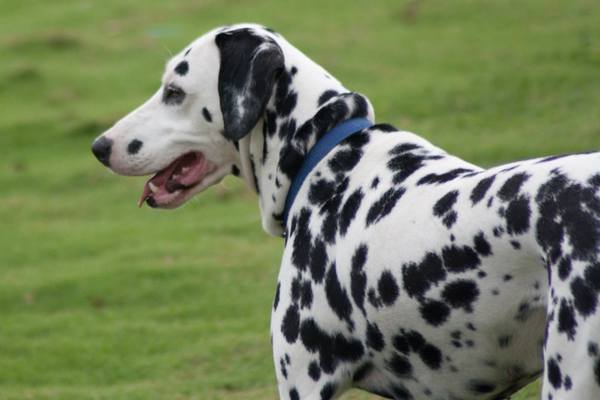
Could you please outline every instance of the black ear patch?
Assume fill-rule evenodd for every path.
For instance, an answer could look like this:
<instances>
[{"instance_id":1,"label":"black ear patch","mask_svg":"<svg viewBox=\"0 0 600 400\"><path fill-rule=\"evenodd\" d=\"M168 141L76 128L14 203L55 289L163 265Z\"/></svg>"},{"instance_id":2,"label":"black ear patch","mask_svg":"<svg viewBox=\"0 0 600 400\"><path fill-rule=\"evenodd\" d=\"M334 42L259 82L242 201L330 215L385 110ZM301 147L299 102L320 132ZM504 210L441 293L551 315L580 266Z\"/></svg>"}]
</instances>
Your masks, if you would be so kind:
<instances>
[{"instance_id":1,"label":"black ear patch","mask_svg":"<svg viewBox=\"0 0 600 400\"><path fill-rule=\"evenodd\" d=\"M215 40L220 53L220 65L218 87L221 109L224 121L224 135L229 139L238 140L248 133L257 123L264 111L267 103L272 93L273 86L278 75L284 69L284 58L281 49L272 39L261 36L249 29L238 29L238 30L219 33Z\"/></svg>"}]
</instances>

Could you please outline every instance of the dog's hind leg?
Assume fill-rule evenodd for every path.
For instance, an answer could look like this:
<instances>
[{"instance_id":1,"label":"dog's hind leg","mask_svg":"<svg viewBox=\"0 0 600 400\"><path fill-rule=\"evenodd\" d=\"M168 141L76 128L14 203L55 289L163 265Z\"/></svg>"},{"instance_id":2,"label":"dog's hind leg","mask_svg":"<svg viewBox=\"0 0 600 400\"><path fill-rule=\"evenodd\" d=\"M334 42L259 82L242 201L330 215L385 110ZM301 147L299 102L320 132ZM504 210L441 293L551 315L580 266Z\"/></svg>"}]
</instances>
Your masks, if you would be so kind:
<instances>
[{"instance_id":1,"label":"dog's hind leg","mask_svg":"<svg viewBox=\"0 0 600 400\"><path fill-rule=\"evenodd\" d=\"M542 399L558 400L563 399L592 400L600 399L600 304L600 264L571 260L572 270L570 279L561 280L559 267L552 271L549 298L546 340L544 352L544 371Z\"/></svg>"},{"instance_id":2,"label":"dog's hind leg","mask_svg":"<svg viewBox=\"0 0 600 400\"><path fill-rule=\"evenodd\" d=\"M280 400L331 400L336 399L352 386L352 379L360 363L343 362L332 356L328 349L323 349L319 352L312 352L298 343L291 345L280 340L281 338L274 337L274 343L275 366ZM339 343L331 343L332 347L339 346Z\"/></svg>"},{"instance_id":3,"label":"dog's hind leg","mask_svg":"<svg viewBox=\"0 0 600 400\"><path fill-rule=\"evenodd\" d=\"M541 185L535 199L539 213L536 219L536 237L542 251L548 273L549 285L546 331L544 354L543 400L558 400L562 399L593 400L600 399L600 353L598 349L600 342L600 195L600 180L595 178L582 179L581 173L569 175L556 167L552 172L548 181Z\"/></svg>"}]
</instances>

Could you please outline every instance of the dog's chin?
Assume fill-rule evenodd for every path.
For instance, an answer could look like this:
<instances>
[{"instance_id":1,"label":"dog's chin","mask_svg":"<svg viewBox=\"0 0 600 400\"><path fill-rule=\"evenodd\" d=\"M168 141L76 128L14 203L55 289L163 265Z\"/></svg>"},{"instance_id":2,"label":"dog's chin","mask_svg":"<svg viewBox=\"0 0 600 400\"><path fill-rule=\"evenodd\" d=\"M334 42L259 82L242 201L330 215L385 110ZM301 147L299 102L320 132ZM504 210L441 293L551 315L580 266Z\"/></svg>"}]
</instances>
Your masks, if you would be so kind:
<instances>
[{"instance_id":1,"label":"dog's chin","mask_svg":"<svg viewBox=\"0 0 600 400\"><path fill-rule=\"evenodd\" d=\"M176 159L164 168L156 172L145 184L142 193L138 202L138 207L145 203L152 208L173 209L182 205L195 195L221 180L225 175L224 170L208 160L201 152L191 152L182 155Z\"/></svg>"}]
</instances>

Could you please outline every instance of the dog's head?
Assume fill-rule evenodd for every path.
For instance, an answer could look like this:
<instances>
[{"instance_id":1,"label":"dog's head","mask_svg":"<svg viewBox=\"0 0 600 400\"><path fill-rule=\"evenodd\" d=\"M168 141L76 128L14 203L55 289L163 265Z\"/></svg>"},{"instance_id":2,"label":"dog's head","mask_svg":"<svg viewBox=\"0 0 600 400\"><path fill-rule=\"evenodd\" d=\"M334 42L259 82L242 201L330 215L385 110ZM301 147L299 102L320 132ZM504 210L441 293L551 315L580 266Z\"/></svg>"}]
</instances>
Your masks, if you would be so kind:
<instances>
[{"instance_id":1,"label":"dog's head","mask_svg":"<svg viewBox=\"0 0 600 400\"><path fill-rule=\"evenodd\" d=\"M202 36L168 62L158 91L145 103L119 121L94 141L92 151L100 161L120 175L153 175L145 184L140 200L154 207L173 208L182 204L197 193L220 180L231 171L236 171L241 158L237 150L238 142L253 129L264 112L278 75L284 67L283 53L272 31L252 24L214 30Z\"/></svg>"}]
</instances>

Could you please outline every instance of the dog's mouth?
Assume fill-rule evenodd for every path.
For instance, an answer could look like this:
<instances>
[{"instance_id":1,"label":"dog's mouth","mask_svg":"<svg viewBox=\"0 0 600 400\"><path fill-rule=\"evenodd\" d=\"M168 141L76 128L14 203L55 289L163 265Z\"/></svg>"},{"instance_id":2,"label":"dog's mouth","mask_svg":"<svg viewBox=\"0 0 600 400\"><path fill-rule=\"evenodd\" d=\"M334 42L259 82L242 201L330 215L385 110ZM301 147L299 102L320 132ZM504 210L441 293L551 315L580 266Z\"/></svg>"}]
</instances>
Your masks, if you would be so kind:
<instances>
[{"instance_id":1,"label":"dog's mouth","mask_svg":"<svg viewBox=\"0 0 600 400\"><path fill-rule=\"evenodd\" d=\"M154 208L174 208L184 203L187 199L191 191L203 183L204 178L215 171L216 167L209 161L205 157L201 152L191 152L180 156L165 168L159 171L146 182L138 203L139 208L144 202Z\"/></svg>"}]
</instances>

